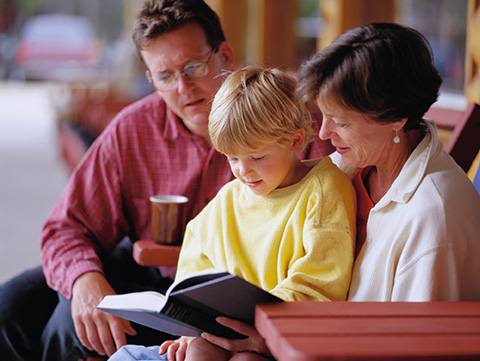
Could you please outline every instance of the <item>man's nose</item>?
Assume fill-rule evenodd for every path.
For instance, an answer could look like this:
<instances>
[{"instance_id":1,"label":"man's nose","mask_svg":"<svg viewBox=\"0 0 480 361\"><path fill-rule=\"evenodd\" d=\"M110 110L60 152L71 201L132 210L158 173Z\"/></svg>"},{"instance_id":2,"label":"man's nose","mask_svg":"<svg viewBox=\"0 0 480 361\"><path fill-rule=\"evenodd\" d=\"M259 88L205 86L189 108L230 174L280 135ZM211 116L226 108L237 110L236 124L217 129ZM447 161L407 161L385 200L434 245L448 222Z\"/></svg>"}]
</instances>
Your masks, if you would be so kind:
<instances>
[{"instance_id":1,"label":"man's nose","mask_svg":"<svg viewBox=\"0 0 480 361\"><path fill-rule=\"evenodd\" d=\"M181 73L179 74L178 74L176 79L177 85L177 89L178 93L183 94L185 94L189 92L192 87L194 82L190 79Z\"/></svg>"}]
</instances>

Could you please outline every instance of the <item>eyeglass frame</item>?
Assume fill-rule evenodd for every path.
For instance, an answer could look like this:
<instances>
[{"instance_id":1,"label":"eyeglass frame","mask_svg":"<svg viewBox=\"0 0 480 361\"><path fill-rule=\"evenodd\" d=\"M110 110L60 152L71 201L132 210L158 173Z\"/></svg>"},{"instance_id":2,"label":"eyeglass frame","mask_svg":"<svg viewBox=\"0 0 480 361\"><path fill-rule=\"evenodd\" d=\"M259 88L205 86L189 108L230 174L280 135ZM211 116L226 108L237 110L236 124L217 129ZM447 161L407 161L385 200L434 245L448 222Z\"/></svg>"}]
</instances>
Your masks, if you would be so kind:
<instances>
[{"instance_id":1,"label":"eyeglass frame","mask_svg":"<svg viewBox=\"0 0 480 361\"><path fill-rule=\"evenodd\" d=\"M171 72L160 72L174 77L173 79L171 88L164 89L160 86L158 90L163 91L173 91L178 85L178 77L180 74L186 79L190 81L200 81L204 79L209 73L209 69L208 64L213 56L218 50L218 45L211 50L211 51L206 61L196 61L185 65L181 71L173 73ZM202 65L206 65L206 72L202 75L200 77L196 77L192 78L192 76L187 74L186 72L188 68L193 66L197 66L197 68ZM148 73L150 76L147 75L147 79L149 83L155 86L154 82L159 82L157 74L153 74L148 68Z\"/></svg>"}]
</instances>

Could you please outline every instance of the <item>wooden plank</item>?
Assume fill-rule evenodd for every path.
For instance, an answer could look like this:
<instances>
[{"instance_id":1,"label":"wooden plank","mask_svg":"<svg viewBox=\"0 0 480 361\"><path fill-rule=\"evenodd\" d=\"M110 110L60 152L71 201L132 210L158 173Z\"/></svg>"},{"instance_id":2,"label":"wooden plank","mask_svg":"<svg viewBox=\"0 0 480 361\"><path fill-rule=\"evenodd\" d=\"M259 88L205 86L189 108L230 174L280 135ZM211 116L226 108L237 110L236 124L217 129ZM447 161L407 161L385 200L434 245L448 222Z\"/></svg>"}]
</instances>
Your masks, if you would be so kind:
<instances>
[{"instance_id":1,"label":"wooden plank","mask_svg":"<svg viewBox=\"0 0 480 361\"><path fill-rule=\"evenodd\" d=\"M434 120L438 127L438 128L448 130L453 130L455 126L464 113L465 110L460 110L444 108L436 107L431 107L424 116L427 118Z\"/></svg>"},{"instance_id":2,"label":"wooden plank","mask_svg":"<svg viewBox=\"0 0 480 361\"><path fill-rule=\"evenodd\" d=\"M372 302L356 302L338 301L336 302L304 302L268 304L264 304L257 306L257 317L265 317L267 312L269 318L273 318L277 316L284 317L291 316L295 317L302 316L308 317L317 316L344 316L353 317L376 316L392 316L396 315L400 316L453 315L457 316L480 315L480 302Z\"/></svg>"},{"instance_id":3,"label":"wooden plank","mask_svg":"<svg viewBox=\"0 0 480 361\"><path fill-rule=\"evenodd\" d=\"M150 240L139 240L134 243L133 248L133 257L138 264L144 266L170 266L177 265L179 255L181 246L169 245L164 245L158 244Z\"/></svg>"},{"instance_id":4,"label":"wooden plank","mask_svg":"<svg viewBox=\"0 0 480 361\"><path fill-rule=\"evenodd\" d=\"M459 120L453 131L451 136L444 148L447 153L451 155L462 168L467 173L480 148L480 106L475 103L469 103L468 107L464 114Z\"/></svg>"},{"instance_id":5,"label":"wooden plank","mask_svg":"<svg viewBox=\"0 0 480 361\"><path fill-rule=\"evenodd\" d=\"M305 336L311 335L320 336L331 336L340 335L344 336L367 335L398 335L396 336L416 334L420 336L425 335L445 335L468 334L476 334L480 336L480 316L475 317L441 316L418 317L412 316L403 317L399 316L394 317L382 316L348 317L312 317L305 318L295 318L294 324L291 317L279 318L275 318L271 320L271 326L279 330L283 330L282 334L286 335Z\"/></svg>"},{"instance_id":6,"label":"wooden plank","mask_svg":"<svg viewBox=\"0 0 480 361\"><path fill-rule=\"evenodd\" d=\"M424 360L459 360L480 359L480 302L421 302L417 303L399 302L390 303L374 302L293 302L295 303L265 304L257 306L255 323L258 331L266 340L268 346L278 361L347 360L415 360L420 358Z\"/></svg>"},{"instance_id":7,"label":"wooden plank","mask_svg":"<svg viewBox=\"0 0 480 361\"><path fill-rule=\"evenodd\" d=\"M333 337L297 337L293 336L287 337L278 352L279 355L286 355L277 359L277 361L347 360L447 360L478 360L480 355L479 348L480 336L476 335L442 336L430 336L420 337L413 335L411 336L386 336L374 337L368 336L346 337L339 336Z\"/></svg>"}]
</instances>

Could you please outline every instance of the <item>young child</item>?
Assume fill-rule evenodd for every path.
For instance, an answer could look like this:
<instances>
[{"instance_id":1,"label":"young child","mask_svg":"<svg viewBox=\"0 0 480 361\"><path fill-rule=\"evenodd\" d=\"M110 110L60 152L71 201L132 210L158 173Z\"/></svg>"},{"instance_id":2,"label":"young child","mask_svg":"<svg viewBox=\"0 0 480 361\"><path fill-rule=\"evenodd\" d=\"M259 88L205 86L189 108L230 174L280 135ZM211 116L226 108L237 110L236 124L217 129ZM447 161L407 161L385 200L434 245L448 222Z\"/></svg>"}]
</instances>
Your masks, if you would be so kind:
<instances>
[{"instance_id":1,"label":"young child","mask_svg":"<svg viewBox=\"0 0 480 361\"><path fill-rule=\"evenodd\" d=\"M199 215L188 224L179 260L176 278L182 278L191 273L212 268L223 268L272 293L286 301L346 300L353 260L356 216L354 191L346 176L332 164L329 157L318 160L302 162L297 154L313 138L310 113L298 103L295 95L296 81L279 70L249 67L231 73L215 96L209 119L209 131L212 144L220 152L227 156L233 173L237 179L224 186ZM176 361L182 360L186 350L186 360L235 360L240 354L226 350L202 338L195 339L183 337L178 340L165 342L160 349L160 354L168 350L169 361L177 352ZM242 353L242 359L265 360L260 354L263 350L268 356L268 350L264 347L247 355ZM245 344L246 340L228 341Z\"/></svg>"},{"instance_id":2,"label":"young child","mask_svg":"<svg viewBox=\"0 0 480 361\"><path fill-rule=\"evenodd\" d=\"M233 173L237 179L224 186L213 200L187 226L178 265L176 278L180 279L191 273L208 269L223 268L287 301L312 301L345 300L349 286L354 250L356 214L355 195L350 181L327 157L317 160L302 162L297 154L314 136L309 112L298 102L295 94L296 80L278 70L255 67L249 67L232 72L215 95L209 119L209 131L212 144L220 152L227 156ZM167 356L168 360L268 360L269 352L263 340L253 327L234 320L219 317L218 322L249 337L241 340L229 340L207 334L197 338L185 337L162 344L159 351L163 360ZM142 351L142 361L148 352ZM133 348L129 355L139 352Z\"/></svg>"}]
</instances>

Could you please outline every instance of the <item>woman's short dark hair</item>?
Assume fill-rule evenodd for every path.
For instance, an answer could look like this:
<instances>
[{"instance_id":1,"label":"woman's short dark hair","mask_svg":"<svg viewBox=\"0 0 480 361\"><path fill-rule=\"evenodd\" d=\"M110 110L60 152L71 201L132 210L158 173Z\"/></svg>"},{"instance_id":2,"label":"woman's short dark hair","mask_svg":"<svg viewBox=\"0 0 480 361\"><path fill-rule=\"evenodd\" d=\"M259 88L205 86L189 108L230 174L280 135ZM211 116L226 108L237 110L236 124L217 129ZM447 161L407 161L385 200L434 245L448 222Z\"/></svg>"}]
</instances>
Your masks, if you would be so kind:
<instances>
[{"instance_id":1,"label":"woman's short dark hair","mask_svg":"<svg viewBox=\"0 0 480 361\"><path fill-rule=\"evenodd\" d=\"M331 95L342 105L352 110L367 114L370 118L383 123L395 122L408 117L404 130L418 128L424 114L437 99L442 79L433 63L433 55L430 45L423 35L411 28L392 23L370 23L372 24L351 29L340 36L330 45L302 64L299 73L299 96L305 102L310 103L320 96Z\"/></svg>"},{"instance_id":2,"label":"woman's short dark hair","mask_svg":"<svg viewBox=\"0 0 480 361\"><path fill-rule=\"evenodd\" d=\"M201 26L204 31L207 41L211 48L214 49L226 39L218 16L203 0L147 0L142 9L137 16L137 20L132 33L132 37L142 62L141 51L155 39L164 34L172 31L190 22L195 22Z\"/></svg>"}]
</instances>

